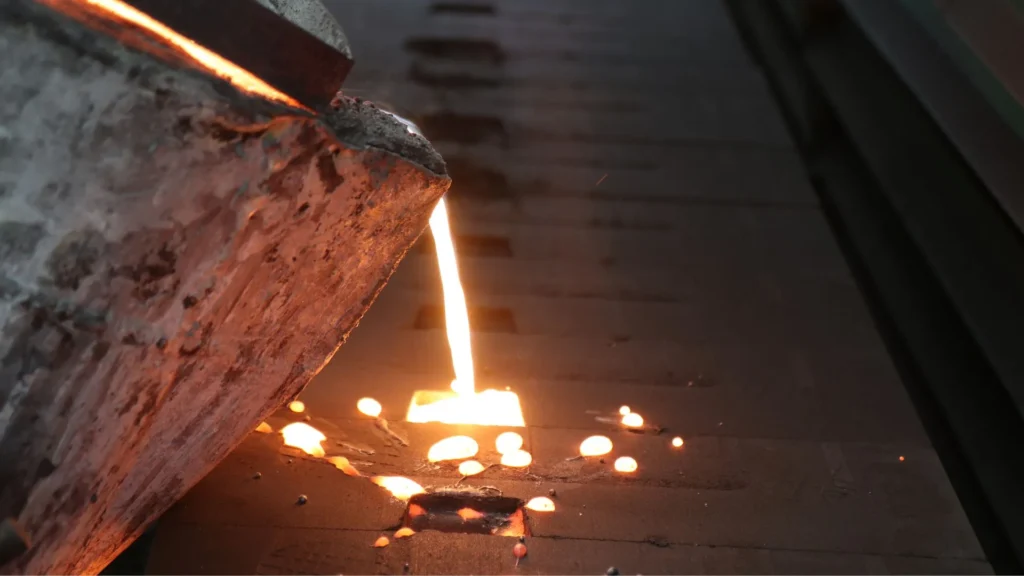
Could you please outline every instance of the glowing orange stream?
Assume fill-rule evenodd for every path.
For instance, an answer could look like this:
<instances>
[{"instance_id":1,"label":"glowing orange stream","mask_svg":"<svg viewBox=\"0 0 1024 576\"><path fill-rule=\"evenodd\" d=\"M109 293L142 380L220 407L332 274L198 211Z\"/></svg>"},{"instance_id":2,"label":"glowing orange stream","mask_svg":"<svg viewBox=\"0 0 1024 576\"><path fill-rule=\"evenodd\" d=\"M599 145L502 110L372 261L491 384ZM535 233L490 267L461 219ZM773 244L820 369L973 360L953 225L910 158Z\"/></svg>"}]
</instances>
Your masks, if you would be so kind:
<instances>
[{"instance_id":1,"label":"glowing orange stream","mask_svg":"<svg viewBox=\"0 0 1024 576\"><path fill-rule=\"evenodd\" d=\"M518 397L514 392L492 390L476 391L469 321L465 295L460 278L446 204L443 198L438 202L430 219L430 226L436 249L442 283L447 335L451 351L455 377L450 386L455 394L448 394L418 391L414 396L407 413L406 421L419 423L436 422L454 424L497 425L517 427L525 426Z\"/></svg>"},{"instance_id":2,"label":"glowing orange stream","mask_svg":"<svg viewBox=\"0 0 1024 576\"><path fill-rule=\"evenodd\" d=\"M277 90L253 74L188 38L180 34L141 11L119 0L78 0L106 11L122 19L156 34L185 53L212 73L230 82L243 91L295 107L302 107L299 103L287 95Z\"/></svg>"},{"instance_id":3,"label":"glowing orange stream","mask_svg":"<svg viewBox=\"0 0 1024 576\"><path fill-rule=\"evenodd\" d=\"M475 393L475 380L467 305L464 292L460 281L456 256L444 198L442 198L435 207L429 222L436 249L442 284L447 335L451 351L456 379L451 384L452 389L457 393L466 395Z\"/></svg>"}]
</instances>

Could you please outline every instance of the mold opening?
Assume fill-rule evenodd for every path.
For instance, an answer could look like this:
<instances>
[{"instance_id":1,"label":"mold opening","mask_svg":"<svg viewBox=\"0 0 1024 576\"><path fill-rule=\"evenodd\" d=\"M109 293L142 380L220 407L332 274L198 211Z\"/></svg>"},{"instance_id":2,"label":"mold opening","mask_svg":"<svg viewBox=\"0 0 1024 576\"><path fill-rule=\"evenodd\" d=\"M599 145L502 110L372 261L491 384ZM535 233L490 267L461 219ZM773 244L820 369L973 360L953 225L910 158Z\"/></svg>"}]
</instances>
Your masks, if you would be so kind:
<instances>
[{"instance_id":1,"label":"mold opening","mask_svg":"<svg viewBox=\"0 0 1024 576\"><path fill-rule=\"evenodd\" d=\"M452 2L435 2L430 7L431 14L450 14L469 15L492 16L496 15L497 11L493 5L487 4Z\"/></svg>"},{"instance_id":2,"label":"mold opening","mask_svg":"<svg viewBox=\"0 0 1024 576\"><path fill-rule=\"evenodd\" d=\"M511 537L530 536L526 513L522 501L516 498L488 495L472 492L446 492L442 491L415 495L410 499L402 520L402 527L406 527L418 532L428 530L453 533L481 534Z\"/></svg>"}]
</instances>

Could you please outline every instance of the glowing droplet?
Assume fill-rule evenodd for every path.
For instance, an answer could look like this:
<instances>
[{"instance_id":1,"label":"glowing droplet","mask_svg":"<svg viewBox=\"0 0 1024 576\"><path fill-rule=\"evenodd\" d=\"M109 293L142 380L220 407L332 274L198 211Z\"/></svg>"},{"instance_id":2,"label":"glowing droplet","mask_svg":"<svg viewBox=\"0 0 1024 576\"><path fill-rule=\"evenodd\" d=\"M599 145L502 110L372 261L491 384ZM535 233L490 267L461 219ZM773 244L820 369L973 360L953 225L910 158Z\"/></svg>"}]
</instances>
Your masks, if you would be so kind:
<instances>
[{"instance_id":1,"label":"glowing droplet","mask_svg":"<svg viewBox=\"0 0 1024 576\"><path fill-rule=\"evenodd\" d=\"M514 467L524 467L529 466L532 461L532 455L528 452L521 450L516 450L502 455L500 462L503 466Z\"/></svg>"},{"instance_id":2,"label":"glowing droplet","mask_svg":"<svg viewBox=\"0 0 1024 576\"><path fill-rule=\"evenodd\" d=\"M372 478L372 482L386 489L396 498L400 500L406 501L414 495L426 492L419 484L405 477L391 476L378 476Z\"/></svg>"},{"instance_id":3,"label":"glowing droplet","mask_svg":"<svg viewBox=\"0 0 1024 576\"><path fill-rule=\"evenodd\" d=\"M899 461L901 462L905 461L905 457L901 455L900 457L899 455Z\"/></svg>"},{"instance_id":4,"label":"glowing droplet","mask_svg":"<svg viewBox=\"0 0 1024 576\"><path fill-rule=\"evenodd\" d=\"M295 447L310 455L317 457L322 457L326 454L320 443L327 438L319 431L306 423L300 422L288 424L281 430L284 440L285 445Z\"/></svg>"},{"instance_id":5,"label":"glowing droplet","mask_svg":"<svg viewBox=\"0 0 1024 576\"><path fill-rule=\"evenodd\" d=\"M528 509L540 512L551 512L555 510L555 504L549 497L535 497L528 502L525 506Z\"/></svg>"},{"instance_id":6,"label":"glowing droplet","mask_svg":"<svg viewBox=\"0 0 1024 576\"><path fill-rule=\"evenodd\" d=\"M500 454L504 454L518 450L523 446L523 438L518 433L512 432L505 432L496 437L496 449Z\"/></svg>"},{"instance_id":7,"label":"glowing droplet","mask_svg":"<svg viewBox=\"0 0 1024 576\"><path fill-rule=\"evenodd\" d=\"M378 548L382 548L387 547L390 543L389 539L385 536L381 536L374 542L373 547Z\"/></svg>"},{"instance_id":8,"label":"glowing droplet","mask_svg":"<svg viewBox=\"0 0 1024 576\"><path fill-rule=\"evenodd\" d=\"M420 516L426 513L425 509L417 504L411 502L408 507L408 513L410 517L415 517Z\"/></svg>"},{"instance_id":9,"label":"glowing droplet","mask_svg":"<svg viewBox=\"0 0 1024 576\"><path fill-rule=\"evenodd\" d=\"M617 459L614 463L614 467L617 472L630 473L637 471L638 467L636 460L630 457L625 456Z\"/></svg>"},{"instance_id":10,"label":"glowing droplet","mask_svg":"<svg viewBox=\"0 0 1024 576\"><path fill-rule=\"evenodd\" d=\"M355 467L351 465L350 461L346 458L341 456L334 456L327 459L333 464L333 465L347 475L355 477L360 477L361 475Z\"/></svg>"},{"instance_id":11,"label":"glowing droplet","mask_svg":"<svg viewBox=\"0 0 1024 576\"><path fill-rule=\"evenodd\" d=\"M671 443L673 447L678 448L682 447L684 444L683 438L679 437L674 437Z\"/></svg>"},{"instance_id":12,"label":"glowing droplet","mask_svg":"<svg viewBox=\"0 0 1024 576\"><path fill-rule=\"evenodd\" d=\"M580 446L580 454L583 456L599 456L607 454L612 450L613 446L612 442L608 437L602 436L592 436L585 439Z\"/></svg>"},{"instance_id":13,"label":"glowing droplet","mask_svg":"<svg viewBox=\"0 0 1024 576\"><path fill-rule=\"evenodd\" d=\"M452 436L439 441L432 446L428 452L428 460L431 462L436 462L448 460L460 460L470 458L476 455L479 448L477 443L473 438L466 436Z\"/></svg>"},{"instance_id":14,"label":"glowing droplet","mask_svg":"<svg viewBox=\"0 0 1024 576\"><path fill-rule=\"evenodd\" d=\"M527 555L527 547L522 543L516 543L513 548L513 554L517 559L521 559Z\"/></svg>"},{"instance_id":15,"label":"glowing droplet","mask_svg":"<svg viewBox=\"0 0 1024 576\"><path fill-rule=\"evenodd\" d=\"M479 462L474 460L467 460L459 465L458 472L464 476L472 476L478 474L486 468Z\"/></svg>"},{"instance_id":16,"label":"glowing droplet","mask_svg":"<svg viewBox=\"0 0 1024 576\"><path fill-rule=\"evenodd\" d=\"M265 422L261 422L255 430L256 432L263 433L272 433L273 429L270 425Z\"/></svg>"},{"instance_id":17,"label":"glowing droplet","mask_svg":"<svg viewBox=\"0 0 1024 576\"><path fill-rule=\"evenodd\" d=\"M382 410L381 404L373 398L362 398L357 401L357 409L363 414L375 418L381 414Z\"/></svg>"},{"instance_id":18,"label":"glowing droplet","mask_svg":"<svg viewBox=\"0 0 1024 576\"><path fill-rule=\"evenodd\" d=\"M472 508L465 507L458 510L457 513L463 521L467 521L472 520L484 518L484 514Z\"/></svg>"},{"instance_id":19,"label":"glowing droplet","mask_svg":"<svg viewBox=\"0 0 1024 576\"><path fill-rule=\"evenodd\" d=\"M415 531L407 527L403 527L396 531L394 535L395 539L400 539L409 537L415 534Z\"/></svg>"},{"instance_id":20,"label":"glowing droplet","mask_svg":"<svg viewBox=\"0 0 1024 576\"><path fill-rule=\"evenodd\" d=\"M630 407L625 405L624 405L620 407L619 411L620 415L626 416L625 415L630 413L631 411Z\"/></svg>"},{"instance_id":21,"label":"glowing droplet","mask_svg":"<svg viewBox=\"0 0 1024 576\"><path fill-rule=\"evenodd\" d=\"M305 405L302 401L296 400L289 403L288 408L293 412L297 413L301 413L305 411Z\"/></svg>"},{"instance_id":22,"label":"glowing droplet","mask_svg":"<svg viewBox=\"0 0 1024 576\"><path fill-rule=\"evenodd\" d=\"M622 424L628 427L635 428L643 427L644 421L640 414L633 412L625 414L622 418Z\"/></svg>"}]
</instances>

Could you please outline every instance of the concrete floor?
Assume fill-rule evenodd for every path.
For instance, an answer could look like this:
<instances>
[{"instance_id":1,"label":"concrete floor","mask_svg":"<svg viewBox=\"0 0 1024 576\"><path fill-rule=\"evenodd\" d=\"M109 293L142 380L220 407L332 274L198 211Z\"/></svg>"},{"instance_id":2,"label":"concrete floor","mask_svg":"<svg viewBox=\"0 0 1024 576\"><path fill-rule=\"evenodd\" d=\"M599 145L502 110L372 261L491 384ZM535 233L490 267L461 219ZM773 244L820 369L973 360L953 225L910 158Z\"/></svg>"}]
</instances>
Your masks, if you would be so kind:
<instances>
[{"instance_id":1,"label":"concrete floor","mask_svg":"<svg viewBox=\"0 0 1024 576\"><path fill-rule=\"evenodd\" d=\"M456 180L450 195L463 277L476 326L474 345L480 387L510 388L520 395L528 425L523 435L535 461L527 471L492 468L463 485L489 485L522 499L557 491L555 513L530 513L529 556L515 569L511 538L423 532L379 550L370 545L398 525L405 506L364 480L346 476L328 465L281 452L279 436L254 434L159 522L148 568L151 573L400 573L407 562L411 573L602 573L611 565L626 573L983 573L991 570L887 354L808 182L765 82L745 51L722 5L715 0L476 0L494 13L428 0L329 0L350 39L357 62L345 91L381 102L418 121L444 155ZM348 343L302 395L315 425L327 434L329 453L341 441L374 448L373 455L349 455L366 474L404 474L429 487L453 484L459 477L453 466L425 465L427 447L460 428L399 423L415 389L445 389L452 376L446 338L424 307L441 306L440 281L427 240L408 257ZM631 478L613 473L609 463L568 461L584 436L604 432L641 466ZM667 430L661 435L624 433L594 418L626 404ZM411 446L387 442L354 408L363 395L377 398ZM490 441L500 429L468 430L495 460ZM675 434L687 439L683 450L668 447ZM282 411L272 423L299 418Z\"/></svg>"}]
</instances>

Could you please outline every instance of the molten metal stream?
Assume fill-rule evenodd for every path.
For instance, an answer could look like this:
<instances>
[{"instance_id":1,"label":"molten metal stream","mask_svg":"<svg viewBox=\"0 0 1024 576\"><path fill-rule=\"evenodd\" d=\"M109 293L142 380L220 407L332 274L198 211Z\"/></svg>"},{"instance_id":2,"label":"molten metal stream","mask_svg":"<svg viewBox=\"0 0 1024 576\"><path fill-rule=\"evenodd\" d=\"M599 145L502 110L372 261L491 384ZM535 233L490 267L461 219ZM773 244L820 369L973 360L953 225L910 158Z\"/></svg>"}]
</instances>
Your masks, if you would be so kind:
<instances>
[{"instance_id":1,"label":"molten metal stream","mask_svg":"<svg viewBox=\"0 0 1024 576\"><path fill-rule=\"evenodd\" d=\"M448 218L445 200L442 198L435 207L429 222L436 249L442 284L447 335L454 365L455 379L451 384L452 389L460 395L471 395L475 393L475 380L467 305L460 279L453 241Z\"/></svg>"},{"instance_id":2,"label":"molten metal stream","mask_svg":"<svg viewBox=\"0 0 1024 576\"><path fill-rule=\"evenodd\" d=\"M517 394L510 391L485 390L481 392L476 392L469 321L465 295L459 276L455 250L447 213L446 202L442 199L435 208L430 219L431 232L435 243L442 284L447 334L455 375L451 385L454 394L443 394L416 392L407 414L407 420L411 422L442 422L452 424L496 425L521 427L525 425Z\"/></svg>"},{"instance_id":3,"label":"molten metal stream","mask_svg":"<svg viewBox=\"0 0 1024 576\"><path fill-rule=\"evenodd\" d=\"M123 20L147 30L160 37L181 50L213 74L226 80L243 91L298 108L302 107L299 103L287 95L275 89L253 74L188 38L180 34L146 14L120 0L74 0L81 1L112 14ZM59 0L67 3L73 0Z\"/></svg>"}]
</instances>

